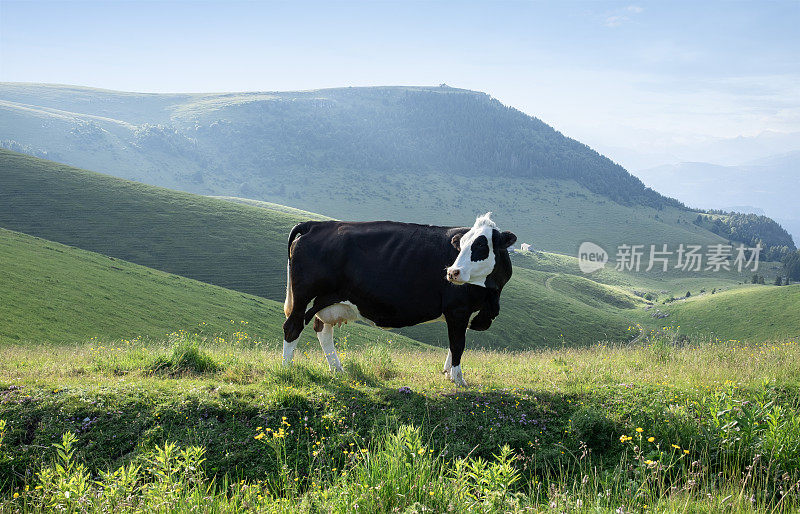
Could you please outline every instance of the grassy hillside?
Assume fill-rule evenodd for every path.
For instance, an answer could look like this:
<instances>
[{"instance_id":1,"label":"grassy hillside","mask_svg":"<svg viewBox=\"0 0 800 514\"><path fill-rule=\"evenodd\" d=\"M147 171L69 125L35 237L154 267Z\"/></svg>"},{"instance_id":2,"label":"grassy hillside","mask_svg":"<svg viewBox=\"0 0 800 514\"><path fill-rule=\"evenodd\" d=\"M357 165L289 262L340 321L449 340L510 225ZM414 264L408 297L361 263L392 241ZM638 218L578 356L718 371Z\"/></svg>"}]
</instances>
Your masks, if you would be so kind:
<instances>
[{"instance_id":1,"label":"grassy hillside","mask_svg":"<svg viewBox=\"0 0 800 514\"><path fill-rule=\"evenodd\" d=\"M551 350L515 354L469 351L463 364L472 388L455 392L438 372L443 352L410 350L349 352L343 357L346 375L332 377L319 358L304 358L290 372L278 365L279 353L254 346L196 341L196 352L172 373L153 372L154 364L168 359L188 342L181 339L122 345L107 340L55 350L39 345L11 345L0 348L0 438L0 511L52 511L54 504L76 511L150 512L169 507L171 511L353 512L355 503L366 512L418 511L543 512L796 512L799 505L800 456L799 395L800 347L795 339L754 345L708 344L682 346L662 338L633 345ZM72 464L65 473L49 467L63 434L74 433ZM70 480L84 475L78 464L84 464L94 480ZM204 449L201 464L191 446ZM110 477L97 471L126 469Z\"/></svg>"},{"instance_id":2,"label":"grassy hillside","mask_svg":"<svg viewBox=\"0 0 800 514\"><path fill-rule=\"evenodd\" d=\"M800 285L785 286L751 285L747 284L750 274L733 271L682 273L652 271L643 273L618 272L611 266L590 275L583 274L578 267L578 261L574 257L540 252L512 254L515 273L521 268L543 275L548 291L543 293L551 300L559 294L586 307L594 308L607 316L616 312L618 318L634 322L648 330L680 326L680 333L701 339L714 336L726 340L744 340L756 342L774 338L797 337L800 333L800 298L798 292ZM774 263L763 264L759 272L769 277L771 282L777 269ZM567 320L564 324L566 332L573 332L577 326ZM656 311L669 314L662 319L652 317ZM685 300L681 299L688 291L692 296ZM671 303L669 298L680 298Z\"/></svg>"},{"instance_id":3,"label":"grassy hillside","mask_svg":"<svg viewBox=\"0 0 800 514\"><path fill-rule=\"evenodd\" d=\"M572 276L609 286L613 289L620 288L626 292L649 293L659 299L683 296L688 290L697 295L702 289L710 291L714 289L719 290L741 287L751 278L752 272L745 270L741 273L735 270L721 270L716 272L705 270L697 272L677 271L671 268L666 273L657 268L645 272L646 262L639 272L617 271L613 262L609 263L602 269L588 275L581 272L576 257L545 252L516 252L511 255L512 264L517 267L543 272L553 277ZM758 272L772 281L779 270L779 263L762 263ZM550 283L552 290L559 281L554 278L555 282ZM594 287L589 283L586 287Z\"/></svg>"},{"instance_id":4,"label":"grassy hillside","mask_svg":"<svg viewBox=\"0 0 800 514\"><path fill-rule=\"evenodd\" d=\"M148 186L74 168L7 151L0 151L0 226L236 290L282 302L285 291L286 234L297 221L320 216L264 202L241 203L205 197ZM538 252L527 255L514 255L515 276L503 294L501 313L490 331L468 333L469 347L524 349L557 344L590 344L600 339L620 341L632 337L627 328L635 321L656 325L642 310L643 304L632 298L633 291L656 293L660 298L683 295L688 290L731 288L747 278L734 272L715 274L708 272L693 274L621 273L608 269L587 277L578 271L576 258ZM430 344L446 345L446 329L441 322L403 330L402 333ZM731 339L745 335L731 329ZM773 323L771 316L757 322Z\"/></svg>"},{"instance_id":5,"label":"grassy hillside","mask_svg":"<svg viewBox=\"0 0 800 514\"><path fill-rule=\"evenodd\" d=\"M625 295L610 287L586 280L592 287L576 295L549 287L547 280L552 275L517 267L512 279L504 289L501 298L501 312L487 332L467 331L467 347L521 350L535 348L586 345L599 341L625 341L635 337L628 329L636 316L632 309L635 303L623 306L616 302L609 302L604 300L617 294ZM419 340L441 345L447 345L446 332L443 324L436 323L414 326L399 331L404 334ZM591 297L599 291L603 291L599 301Z\"/></svg>"},{"instance_id":6,"label":"grassy hillside","mask_svg":"<svg viewBox=\"0 0 800 514\"><path fill-rule=\"evenodd\" d=\"M712 295L707 293L664 306L662 310L670 313L669 324L673 326L680 326L683 333L712 333L721 338L754 341L765 340L773 337L800 338L800 283L788 286L751 286L722 292Z\"/></svg>"},{"instance_id":7,"label":"grassy hillside","mask_svg":"<svg viewBox=\"0 0 800 514\"><path fill-rule=\"evenodd\" d=\"M135 262L143 265L276 300L282 300L285 293L286 234L295 223L315 215L300 216L299 212L265 204L256 207L138 184L5 151L0 151L0 226ZM503 296L503 309L490 332L470 333L469 344L474 347L527 348L566 341L570 344L589 344L602 335L612 339L623 337L630 320L612 309L608 312L573 300L566 295L550 294L544 283L545 277L521 269ZM402 332L433 344L446 345L446 328L440 322Z\"/></svg>"},{"instance_id":8,"label":"grassy hillside","mask_svg":"<svg viewBox=\"0 0 800 514\"><path fill-rule=\"evenodd\" d=\"M163 338L167 333L182 330L237 340L239 333L247 333L267 347L278 348L282 340L283 309L281 303L155 270L120 260L0 228L0 267L3 271L0 290L0 344L15 342L36 344L84 342L92 338L108 341L138 337ZM354 345L392 340L399 345L420 346L414 341L370 327L345 326L337 331L336 338ZM307 329L302 336L303 347L316 352L318 347L313 331Z\"/></svg>"},{"instance_id":9,"label":"grassy hillside","mask_svg":"<svg viewBox=\"0 0 800 514\"><path fill-rule=\"evenodd\" d=\"M415 222L454 225L467 224L478 215L491 210L500 226L514 231L522 242L532 243L538 249L575 255L582 241L593 241L611 250L620 244L638 244L667 243L674 247L679 243L714 244L727 241L705 229L691 224L697 214L671 207L659 210L647 207L621 205L590 191L573 181L536 178L516 178L492 177L489 181L434 173L409 173L388 178L375 173L358 173L332 171L313 175L309 178L291 177L285 184L286 193L274 194L269 192L258 196L263 199L321 213L339 219L392 219Z\"/></svg>"},{"instance_id":10,"label":"grassy hillside","mask_svg":"<svg viewBox=\"0 0 800 514\"><path fill-rule=\"evenodd\" d=\"M263 208L274 211L282 212L295 215L307 219L334 219L307 211L287 206L274 203L251 199L227 196L211 196L211 198L220 199L251 206Z\"/></svg>"},{"instance_id":11,"label":"grassy hillside","mask_svg":"<svg viewBox=\"0 0 800 514\"><path fill-rule=\"evenodd\" d=\"M311 217L255 207L145 185L0 150L0 226L202 281L280 301L285 297L287 236L292 226Z\"/></svg>"},{"instance_id":12,"label":"grassy hillside","mask_svg":"<svg viewBox=\"0 0 800 514\"><path fill-rule=\"evenodd\" d=\"M125 93L67 86L0 83L0 124L5 128L0 146L137 181L203 194L239 197L278 203L340 219L382 219L456 225L492 209L501 223L538 248L571 254L587 239L611 248L624 243L716 243L724 241L704 228L692 225L696 214L654 192L613 162L537 120L502 104L482 93L451 88L400 87L350 88L297 92L168 95Z\"/></svg>"}]
</instances>

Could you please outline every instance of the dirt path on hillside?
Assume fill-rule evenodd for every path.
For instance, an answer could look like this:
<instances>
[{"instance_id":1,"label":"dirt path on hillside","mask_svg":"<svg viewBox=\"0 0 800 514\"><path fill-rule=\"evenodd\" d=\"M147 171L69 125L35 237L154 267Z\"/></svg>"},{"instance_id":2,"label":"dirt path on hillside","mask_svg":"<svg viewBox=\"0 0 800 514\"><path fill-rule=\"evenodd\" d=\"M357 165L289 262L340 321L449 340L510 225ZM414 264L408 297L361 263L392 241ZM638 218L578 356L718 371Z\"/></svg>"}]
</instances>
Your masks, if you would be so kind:
<instances>
[{"instance_id":1,"label":"dirt path on hillside","mask_svg":"<svg viewBox=\"0 0 800 514\"><path fill-rule=\"evenodd\" d=\"M629 342L629 344L633 344L636 343L643 337L644 333L644 328L640 326L639 327L639 333L634 339Z\"/></svg>"}]
</instances>

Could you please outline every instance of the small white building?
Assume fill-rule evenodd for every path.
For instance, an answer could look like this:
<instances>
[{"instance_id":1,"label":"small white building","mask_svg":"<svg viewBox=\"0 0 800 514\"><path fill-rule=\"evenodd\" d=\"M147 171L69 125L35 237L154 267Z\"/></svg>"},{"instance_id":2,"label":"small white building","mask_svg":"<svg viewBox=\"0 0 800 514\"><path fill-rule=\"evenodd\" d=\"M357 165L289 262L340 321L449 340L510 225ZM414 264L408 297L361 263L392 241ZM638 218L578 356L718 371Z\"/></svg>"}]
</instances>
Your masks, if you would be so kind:
<instances>
[{"instance_id":1,"label":"small white building","mask_svg":"<svg viewBox=\"0 0 800 514\"><path fill-rule=\"evenodd\" d=\"M532 251L531 245L527 243L521 243L520 247L520 251L523 252L528 252Z\"/></svg>"}]
</instances>

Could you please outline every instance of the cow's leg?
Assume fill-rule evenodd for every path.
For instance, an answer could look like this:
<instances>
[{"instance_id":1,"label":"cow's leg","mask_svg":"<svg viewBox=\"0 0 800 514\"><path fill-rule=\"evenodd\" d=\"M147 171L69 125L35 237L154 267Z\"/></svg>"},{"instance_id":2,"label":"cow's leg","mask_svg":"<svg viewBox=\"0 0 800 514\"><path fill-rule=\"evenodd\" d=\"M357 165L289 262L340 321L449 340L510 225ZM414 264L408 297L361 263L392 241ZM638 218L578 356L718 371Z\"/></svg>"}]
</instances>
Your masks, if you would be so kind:
<instances>
[{"instance_id":1,"label":"cow's leg","mask_svg":"<svg viewBox=\"0 0 800 514\"><path fill-rule=\"evenodd\" d=\"M330 368L334 373L343 372L343 369L334 345L333 332L333 325L329 323L323 323L319 318L315 318L314 328L317 333L317 336L327 360Z\"/></svg>"},{"instance_id":2,"label":"cow's leg","mask_svg":"<svg viewBox=\"0 0 800 514\"><path fill-rule=\"evenodd\" d=\"M465 347L466 331L469 321L469 313L456 313L444 316L447 323L450 348L448 356L451 366L449 377L457 386L466 386L461 369L461 358Z\"/></svg>"},{"instance_id":3,"label":"cow's leg","mask_svg":"<svg viewBox=\"0 0 800 514\"><path fill-rule=\"evenodd\" d=\"M452 367L452 352L449 348L448 351L446 359L444 364L442 373L445 374L446 378L450 380L450 374Z\"/></svg>"},{"instance_id":4,"label":"cow's leg","mask_svg":"<svg viewBox=\"0 0 800 514\"><path fill-rule=\"evenodd\" d=\"M294 352L297 346L299 337L304 326L303 318L306 306L309 301L297 301L297 297L295 296L292 309L283 325L284 334L283 351L284 365L288 366L292 363Z\"/></svg>"}]
</instances>

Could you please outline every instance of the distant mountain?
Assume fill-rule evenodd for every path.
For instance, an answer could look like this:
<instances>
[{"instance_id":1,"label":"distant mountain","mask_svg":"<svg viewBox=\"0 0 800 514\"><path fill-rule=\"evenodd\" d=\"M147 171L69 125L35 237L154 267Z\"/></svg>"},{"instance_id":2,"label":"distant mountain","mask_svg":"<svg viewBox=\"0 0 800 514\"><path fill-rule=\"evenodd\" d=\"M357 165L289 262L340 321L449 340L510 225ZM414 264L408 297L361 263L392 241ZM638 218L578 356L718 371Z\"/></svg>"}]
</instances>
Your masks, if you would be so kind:
<instances>
[{"instance_id":1,"label":"distant mountain","mask_svg":"<svg viewBox=\"0 0 800 514\"><path fill-rule=\"evenodd\" d=\"M800 150L796 150L767 156L745 163L744 166L759 167L768 167L786 172L797 174L800 170Z\"/></svg>"},{"instance_id":2,"label":"distant mountain","mask_svg":"<svg viewBox=\"0 0 800 514\"><path fill-rule=\"evenodd\" d=\"M484 93L446 87L396 87L346 88L296 92L267 92L212 94L137 94L70 86L0 83L0 146L57 161L142 182L207 195L232 196L278 203L338 218L355 219L383 218L457 225L467 223L477 214L491 210L525 240L545 249L573 253L582 241L592 240L610 247L624 243L719 242L719 237L691 224L695 216L677 201L655 192L620 166L581 143L563 135L541 121L502 104Z\"/></svg>"},{"instance_id":3,"label":"distant mountain","mask_svg":"<svg viewBox=\"0 0 800 514\"><path fill-rule=\"evenodd\" d=\"M785 133L770 131L765 131L755 136L747 137L743 136L732 138L724 138L701 144L691 144L677 152L685 160L700 160L727 165L741 165L787 152L800 150L800 132Z\"/></svg>"},{"instance_id":4,"label":"distant mountain","mask_svg":"<svg viewBox=\"0 0 800 514\"><path fill-rule=\"evenodd\" d=\"M800 151L800 132L785 133L770 131L766 131L753 137L712 138L699 141L676 143L665 140L649 146L625 147L609 145L602 145L598 147L613 160L624 166L638 176L638 171L664 165L676 165L682 162L704 162L727 166L735 166L755 164L760 161L767 161L774 157Z\"/></svg>"},{"instance_id":5,"label":"distant mountain","mask_svg":"<svg viewBox=\"0 0 800 514\"><path fill-rule=\"evenodd\" d=\"M83 160L80 164L92 169L109 164L108 160L121 157L135 161L140 168L146 162L150 180L192 188L229 189L233 183L262 181L282 173L337 170L372 171L389 175L434 171L486 179L495 176L568 179L620 203L658 206L676 203L648 189L621 167L577 141L565 137L541 121L507 106L483 93L445 87L397 87L349 88L302 92L193 95L148 95L59 86L27 84L4 84L0 86L0 117L3 137L9 149L39 152L39 156L68 161ZM175 171L162 168L167 158L180 165ZM126 165L121 173L135 174L137 169Z\"/></svg>"},{"instance_id":6,"label":"distant mountain","mask_svg":"<svg viewBox=\"0 0 800 514\"><path fill-rule=\"evenodd\" d=\"M800 241L800 206L797 201L800 196L800 152L791 152L760 159L743 166L724 166L699 162L686 162L674 165L665 165L639 171L637 175L648 185L678 199L692 207L702 207L731 211L751 212L757 214L766 214L780 223L793 235L795 242Z\"/></svg>"}]
</instances>

